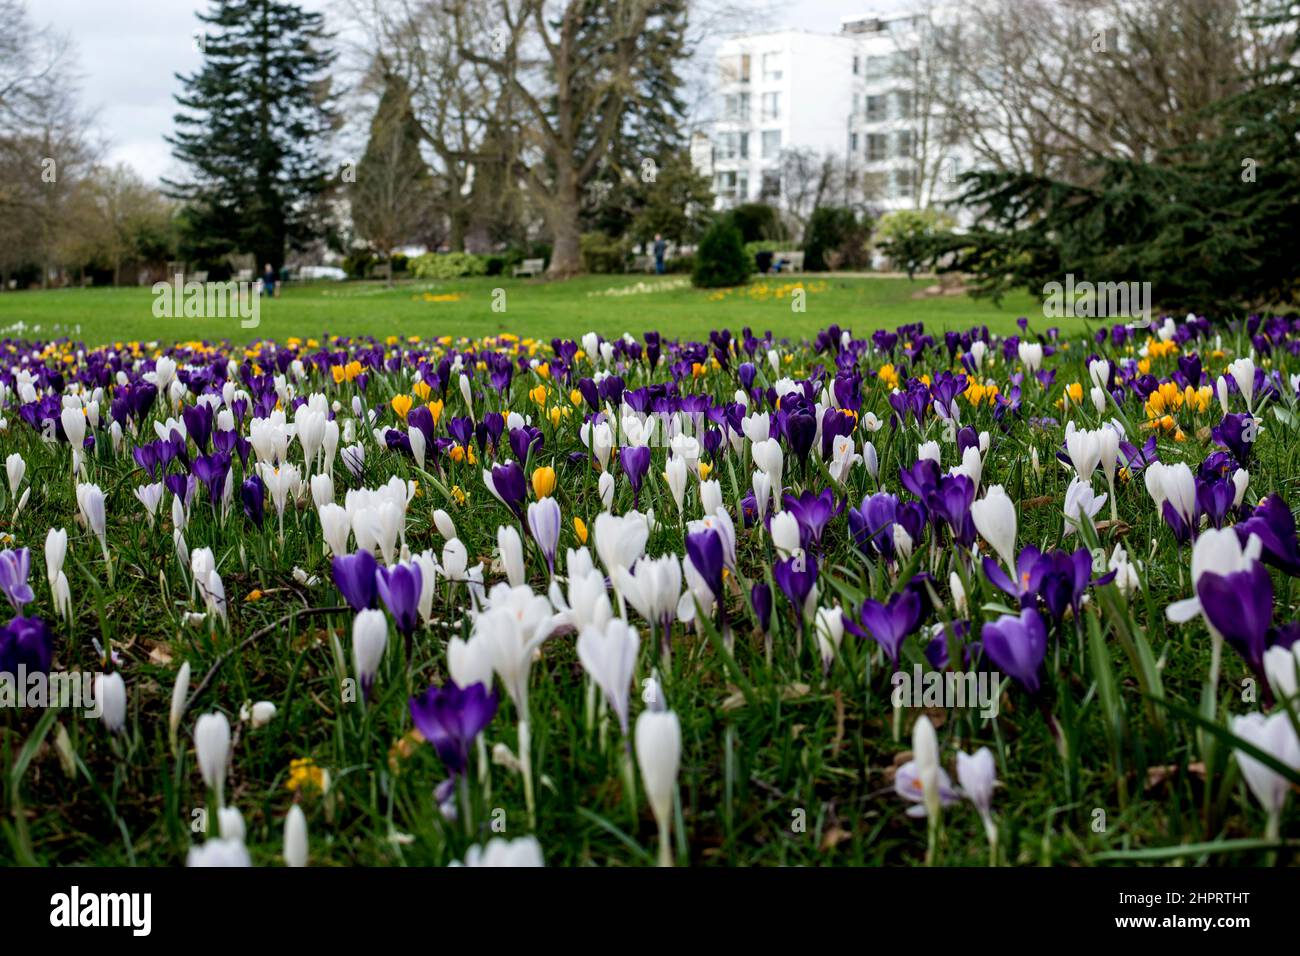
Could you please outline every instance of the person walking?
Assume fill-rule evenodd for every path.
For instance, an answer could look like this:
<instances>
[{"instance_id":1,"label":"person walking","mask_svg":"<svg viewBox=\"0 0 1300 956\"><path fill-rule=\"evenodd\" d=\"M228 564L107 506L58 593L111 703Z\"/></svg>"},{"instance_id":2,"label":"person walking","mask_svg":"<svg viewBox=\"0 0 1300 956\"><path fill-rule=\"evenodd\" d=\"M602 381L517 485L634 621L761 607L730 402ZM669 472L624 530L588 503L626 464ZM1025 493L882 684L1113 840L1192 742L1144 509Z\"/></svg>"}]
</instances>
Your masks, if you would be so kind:
<instances>
[{"instance_id":1,"label":"person walking","mask_svg":"<svg viewBox=\"0 0 1300 956\"><path fill-rule=\"evenodd\" d=\"M263 294L269 296L274 297L276 293L276 283L277 279L275 271L270 263L266 263L262 277L262 286Z\"/></svg>"},{"instance_id":2,"label":"person walking","mask_svg":"<svg viewBox=\"0 0 1300 956\"><path fill-rule=\"evenodd\" d=\"M666 243L661 234L655 234L653 249L655 264L656 274L661 275L665 273L665 265Z\"/></svg>"}]
</instances>

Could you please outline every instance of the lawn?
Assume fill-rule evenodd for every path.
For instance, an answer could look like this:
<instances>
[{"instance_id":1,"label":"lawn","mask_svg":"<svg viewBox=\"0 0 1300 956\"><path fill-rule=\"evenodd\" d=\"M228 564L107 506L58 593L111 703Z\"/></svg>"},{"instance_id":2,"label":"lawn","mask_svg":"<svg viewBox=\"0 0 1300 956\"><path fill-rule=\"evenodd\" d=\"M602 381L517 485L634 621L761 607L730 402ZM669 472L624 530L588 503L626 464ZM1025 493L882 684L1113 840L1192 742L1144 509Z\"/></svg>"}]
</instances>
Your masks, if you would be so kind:
<instances>
[{"instance_id":1,"label":"lawn","mask_svg":"<svg viewBox=\"0 0 1300 956\"><path fill-rule=\"evenodd\" d=\"M443 282L405 283L391 289L374 283L314 284L287 287L281 298L263 303L260 327L244 330L237 319L153 317L153 292L147 288L103 288L0 294L0 335L21 321L28 336L50 339L67 336L92 346L120 341L155 341L283 339L323 334L426 337L448 334L478 337L507 331L546 340L596 331L607 336L656 330L669 337L704 335L709 329L752 327L758 334L770 328L780 337L802 337L834 323L860 333L920 321L935 330L987 325L995 332L1010 332L1018 316L1038 313L1041 307L1025 293L1007 298L1000 306L966 297L913 298L933 282L895 278L848 278L813 276L757 281L742 289L709 292L684 285L685 277L585 276L565 282L480 278ZM792 311L790 286L802 282L807 290L804 312ZM504 311L493 311L494 289L505 289ZM639 286L653 290L626 294Z\"/></svg>"}]
</instances>

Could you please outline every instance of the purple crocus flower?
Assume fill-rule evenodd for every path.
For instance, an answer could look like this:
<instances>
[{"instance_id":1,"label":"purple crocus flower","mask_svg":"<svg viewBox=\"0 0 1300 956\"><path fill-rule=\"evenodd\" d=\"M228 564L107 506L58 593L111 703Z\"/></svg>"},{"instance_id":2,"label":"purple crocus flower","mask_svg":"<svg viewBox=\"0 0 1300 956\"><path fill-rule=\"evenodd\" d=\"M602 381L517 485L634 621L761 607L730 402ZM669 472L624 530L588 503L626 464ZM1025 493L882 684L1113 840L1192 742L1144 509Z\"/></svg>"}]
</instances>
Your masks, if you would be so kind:
<instances>
[{"instance_id":1,"label":"purple crocus flower","mask_svg":"<svg viewBox=\"0 0 1300 956\"><path fill-rule=\"evenodd\" d=\"M687 556L721 607L723 594L723 573L725 562L725 550L721 536L715 529L709 528L687 534L685 544Z\"/></svg>"},{"instance_id":2,"label":"purple crocus flower","mask_svg":"<svg viewBox=\"0 0 1300 956\"><path fill-rule=\"evenodd\" d=\"M210 455L203 455L196 458L192 465L195 476L207 486L211 503L215 508L224 493L226 478L231 466L231 459L229 455L221 452L215 452Z\"/></svg>"},{"instance_id":3,"label":"purple crocus flower","mask_svg":"<svg viewBox=\"0 0 1300 956\"><path fill-rule=\"evenodd\" d=\"M1276 494L1271 494L1262 499L1248 518L1233 526L1243 547L1252 533L1258 537L1262 545L1262 558L1264 562L1280 569L1292 576L1300 576L1300 542L1297 538L1295 523L1291 510L1283 498Z\"/></svg>"},{"instance_id":4,"label":"purple crocus flower","mask_svg":"<svg viewBox=\"0 0 1300 956\"><path fill-rule=\"evenodd\" d=\"M53 636L41 618L16 616L0 629L0 673L17 674L21 665L30 673L48 673L53 657Z\"/></svg>"},{"instance_id":5,"label":"purple crocus flower","mask_svg":"<svg viewBox=\"0 0 1300 956\"><path fill-rule=\"evenodd\" d=\"M201 456L206 452L213 425L213 416L211 407L205 403L200 403L191 406L187 405L182 410L182 417L188 435L194 442Z\"/></svg>"},{"instance_id":6,"label":"purple crocus flower","mask_svg":"<svg viewBox=\"0 0 1300 956\"><path fill-rule=\"evenodd\" d=\"M881 646L894 666L898 666L900 650L904 640L920 626L925 609L919 594L910 587L889 597L886 603L870 598L864 600L859 610L860 623L847 616L843 615L845 629L859 637L872 639Z\"/></svg>"},{"instance_id":7,"label":"purple crocus flower","mask_svg":"<svg viewBox=\"0 0 1300 956\"><path fill-rule=\"evenodd\" d=\"M1072 553L1058 550L1042 555L1034 565L1030 574L1029 587L1043 602L1056 622L1062 619L1067 608L1072 608L1077 615L1082 597L1091 580L1092 556L1085 547Z\"/></svg>"},{"instance_id":8,"label":"purple crocus flower","mask_svg":"<svg viewBox=\"0 0 1300 956\"><path fill-rule=\"evenodd\" d=\"M1211 435L1216 442L1228 450L1237 461L1243 466L1247 465L1257 433L1257 427L1253 416L1247 413L1231 413L1225 415L1220 424L1211 429Z\"/></svg>"},{"instance_id":9,"label":"purple crocus flower","mask_svg":"<svg viewBox=\"0 0 1300 956\"><path fill-rule=\"evenodd\" d=\"M1269 645L1274 593L1272 582L1266 567L1262 563L1254 562L1250 569L1222 575L1207 571L1201 574L1196 585L1197 596L1207 619L1242 658L1258 677L1264 678L1263 657Z\"/></svg>"},{"instance_id":10,"label":"purple crocus flower","mask_svg":"<svg viewBox=\"0 0 1300 956\"><path fill-rule=\"evenodd\" d=\"M463 689L451 681L440 688L432 686L421 695L411 698L409 706L413 722L416 728L433 747L450 774L456 776L464 773L468 765L470 750L474 740L490 723L498 708L498 697L480 682Z\"/></svg>"},{"instance_id":11,"label":"purple crocus flower","mask_svg":"<svg viewBox=\"0 0 1300 956\"><path fill-rule=\"evenodd\" d=\"M254 474L245 479L241 484L240 493L243 511L246 518L254 523L261 530L264 518L264 508L266 488L264 483L260 476Z\"/></svg>"},{"instance_id":12,"label":"purple crocus flower","mask_svg":"<svg viewBox=\"0 0 1300 956\"><path fill-rule=\"evenodd\" d=\"M525 475L522 468L516 461L509 461L503 464L493 466L490 470L484 469L483 473L484 481L491 493L510 509L519 519L523 518L523 505L526 499Z\"/></svg>"},{"instance_id":13,"label":"purple crocus flower","mask_svg":"<svg viewBox=\"0 0 1300 956\"><path fill-rule=\"evenodd\" d=\"M1036 546L1026 545L1019 554L1016 563L1016 576L1014 582L996 560L990 556L985 556L982 561L983 569L986 577L992 584L1010 596L1020 601L1022 606L1033 603L1034 592L1030 585L1034 569L1043 554Z\"/></svg>"},{"instance_id":14,"label":"purple crocus flower","mask_svg":"<svg viewBox=\"0 0 1300 956\"><path fill-rule=\"evenodd\" d=\"M398 563L390 568L377 567L375 571L374 581L376 590L396 623L398 629L407 639L414 631L418 621L418 611L422 585L422 575L419 565L412 563Z\"/></svg>"},{"instance_id":15,"label":"purple crocus flower","mask_svg":"<svg viewBox=\"0 0 1300 956\"><path fill-rule=\"evenodd\" d=\"M639 509L639 491L643 480L651 461L651 452L649 446L630 446L622 449L619 459L623 470L633 491L634 499L634 508Z\"/></svg>"},{"instance_id":16,"label":"purple crocus flower","mask_svg":"<svg viewBox=\"0 0 1300 956\"><path fill-rule=\"evenodd\" d=\"M931 515L944 521L950 528L954 542L969 548L975 541L975 531L970 509L975 495L975 484L967 475L943 475L934 489L926 500Z\"/></svg>"},{"instance_id":17,"label":"purple crocus flower","mask_svg":"<svg viewBox=\"0 0 1300 956\"><path fill-rule=\"evenodd\" d=\"M21 615L25 605L34 599L34 594L28 583L30 568L30 550L24 547L16 550L6 549L0 552L0 590L9 601L17 614Z\"/></svg>"},{"instance_id":18,"label":"purple crocus flower","mask_svg":"<svg viewBox=\"0 0 1300 956\"><path fill-rule=\"evenodd\" d=\"M842 510L842 504L837 509L833 489L825 488L819 495L807 490L797 498L786 493L783 498L785 509L793 515L799 526L802 547L819 549L822 532L831 519Z\"/></svg>"},{"instance_id":19,"label":"purple crocus flower","mask_svg":"<svg viewBox=\"0 0 1300 956\"><path fill-rule=\"evenodd\" d=\"M787 599L795 608L797 616L802 626L803 617L806 601L816 582L818 574L818 567L816 557L810 554L796 554L791 557L777 562L773 567L773 577Z\"/></svg>"},{"instance_id":20,"label":"purple crocus flower","mask_svg":"<svg viewBox=\"0 0 1300 956\"><path fill-rule=\"evenodd\" d=\"M995 622L984 623L981 633L982 649L996 667L1008 674L1032 694L1036 694L1041 686L1040 672L1047 650L1047 635L1045 623L1036 609L1027 607L1019 616L1003 615Z\"/></svg>"},{"instance_id":21,"label":"purple crocus flower","mask_svg":"<svg viewBox=\"0 0 1300 956\"><path fill-rule=\"evenodd\" d=\"M859 509L848 509L849 529L856 545L862 553L869 556L874 554L887 560L892 560L894 553L893 527L896 521L899 503L897 497L884 491L864 498Z\"/></svg>"},{"instance_id":22,"label":"purple crocus flower","mask_svg":"<svg viewBox=\"0 0 1300 956\"><path fill-rule=\"evenodd\" d=\"M376 599L376 571L379 564L371 552L362 550L351 555L334 557L332 563L333 576L336 586L353 611L358 612L373 607Z\"/></svg>"}]
</instances>

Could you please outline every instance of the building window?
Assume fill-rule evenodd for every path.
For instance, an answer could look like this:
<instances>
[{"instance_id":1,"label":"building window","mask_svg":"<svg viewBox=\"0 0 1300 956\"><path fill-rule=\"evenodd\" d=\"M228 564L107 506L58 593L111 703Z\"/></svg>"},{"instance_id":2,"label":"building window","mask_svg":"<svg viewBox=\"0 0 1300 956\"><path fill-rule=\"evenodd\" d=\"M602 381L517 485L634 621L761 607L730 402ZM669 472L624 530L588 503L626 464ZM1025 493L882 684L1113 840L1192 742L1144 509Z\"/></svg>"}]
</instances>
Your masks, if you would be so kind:
<instances>
[{"instance_id":1,"label":"building window","mask_svg":"<svg viewBox=\"0 0 1300 956\"><path fill-rule=\"evenodd\" d=\"M914 151L914 138L912 130L900 130L897 135L897 157L901 159L912 159Z\"/></svg>"},{"instance_id":2,"label":"building window","mask_svg":"<svg viewBox=\"0 0 1300 956\"><path fill-rule=\"evenodd\" d=\"M888 116L886 97L882 95L868 95L866 98L866 121L870 123L881 122L885 121Z\"/></svg>"},{"instance_id":3,"label":"building window","mask_svg":"<svg viewBox=\"0 0 1300 956\"><path fill-rule=\"evenodd\" d=\"M740 159L748 159L749 134L745 132L726 132L719 135L718 140L717 160L726 161Z\"/></svg>"},{"instance_id":4,"label":"building window","mask_svg":"<svg viewBox=\"0 0 1300 956\"><path fill-rule=\"evenodd\" d=\"M748 190L748 180L746 174L732 171L718 173L715 180L715 193L722 199L734 200L746 198Z\"/></svg>"},{"instance_id":5,"label":"building window","mask_svg":"<svg viewBox=\"0 0 1300 956\"><path fill-rule=\"evenodd\" d=\"M780 82L783 78L783 73L781 61L781 54L777 52L763 53L762 62L763 79L765 83Z\"/></svg>"},{"instance_id":6,"label":"building window","mask_svg":"<svg viewBox=\"0 0 1300 956\"><path fill-rule=\"evenodd\" d=\"M911 198L913 194L914 182L914 171L910 168L903 168L895 171L895 193L898 198Z\"/></svg>"},{"instance_id":7,"label":"building window","mask_svg":"<svg viewBox=\"0 0 1300 956\"><path fill-rule=\"evenodd\" d=\"M850 134L850 153L856 154L859 148L859 134L855 132Z\"/></svg>"},{"instance_id":8,"label":"building window","mask_svg":"<svg viewBox=\"0 0 1300 956\"><path fill-rule=\"evenodd\" d=\"M883 80L887 75L889 68L889 59L885 56L868 56L865 60L865 77L868 82L877 82Z\"/></svg>"},{"instance_id":9,"label":"building window","mask_svg":"<svg viewBox=\"0 0 1300 956\"><path fill-rule=\"evenodd\" d=\"M868 133L866 139L866 159L871 162L880 162L887 159L887 137L880 133Z\"/></svg>"},{"instance_id":10,"label":"building window","mask_svg":"<svg viewBox=\"0 0 1300 956\"><path fill-rule=\"evenodd\" d=\"M723 83L748 83L750 79L750 54L741 54L720 59L721 78Z\"/></svg>"},{"instance_id":11,"label":"building window","mask_svg":"<svg viewBox=\"0 0 1300 956\"><path fill-rule=\"evenodd\" d=\"M761 194L760 198L764 200L775 200L779 199L781 194L780 183L780 174L778 170L766 170L762 172L761 187Z\"/></svg>"},{"instance_id":12,"label":"building window","mask_svg":"<svg viewBox=\"0 0 1300 956\"><path fill-rule=\"evenodd\" d=\"M774 158L780 154L782 139L780 130L771 130L762 132L762 158Z\"/></svg>"},{"instance_id":13,"label":"building window","mask_svg":"<svg viewBox=\"0 0 1300 956\"><path fill-rule=\"evenodd\" d=\"M854 76L860 75L860 58L858 55L854 55L852 59L852 72Z\"/></svg>"},{"instance_id":14,"label":"building window","mask_svg":"<svg viewBox=\"0 0 1300 956\"><path fill-rule=\"evenodd\" d=\"M748 122L750 118L750 93L733 93L724 95L724 119L728 121L743 122Z\"/></svg>"},{"instance_id":15,"label":"building window","mask_svg":"<svg viewBox=\"0 0 1300 956\"><path fill-rule=\"evenodd\" d=\"M762 120L775 120L780 118L781 112L781 94L778 92L770 92L762 94Z\"/></svg>"},{"instance_id":16,"label":"building window","mask_svg":"<svg viewBox=\"0 0 1300 956\"><path fill-rule=\"evenodd\" d=\"M898 115L902 118L911 118L913 114L913 101L912 92L905 90L901 90L896 93L898 108Z\"/></svg>"}]
</instances>

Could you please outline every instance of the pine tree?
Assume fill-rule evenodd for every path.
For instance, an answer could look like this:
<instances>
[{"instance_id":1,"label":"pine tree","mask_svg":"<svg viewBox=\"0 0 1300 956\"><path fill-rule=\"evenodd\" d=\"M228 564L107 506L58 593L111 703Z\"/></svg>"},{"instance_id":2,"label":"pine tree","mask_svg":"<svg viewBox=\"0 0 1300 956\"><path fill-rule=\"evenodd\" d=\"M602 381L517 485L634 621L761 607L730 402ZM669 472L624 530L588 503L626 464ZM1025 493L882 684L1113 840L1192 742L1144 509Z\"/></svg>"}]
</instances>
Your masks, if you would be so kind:
<instances>
[{"instance_id":1,"label":"pine tree","mask_svg":"<svg viewBox=\"0 0 1300 956\"><path fill-rule=\"evenodd\" d=\"M173 154L191 170L188 182L167 182L172 194L186 202L187 246L210 256L233 251L254 253L257 263L280 267L289 248L302 246L323 232L321 197L332 178L324 147L338 120L332 108L328 70L334 59L321 14L305 12L294 3L271 0L211 0L211 9L198 17L204 25L203 66L194 75L180 78L185 88L176 100L183 111L174 116Z\"/></svg>"}]
</instances>

